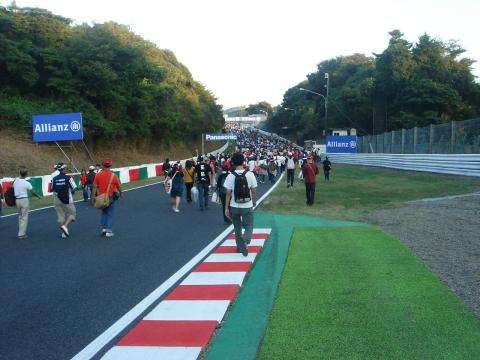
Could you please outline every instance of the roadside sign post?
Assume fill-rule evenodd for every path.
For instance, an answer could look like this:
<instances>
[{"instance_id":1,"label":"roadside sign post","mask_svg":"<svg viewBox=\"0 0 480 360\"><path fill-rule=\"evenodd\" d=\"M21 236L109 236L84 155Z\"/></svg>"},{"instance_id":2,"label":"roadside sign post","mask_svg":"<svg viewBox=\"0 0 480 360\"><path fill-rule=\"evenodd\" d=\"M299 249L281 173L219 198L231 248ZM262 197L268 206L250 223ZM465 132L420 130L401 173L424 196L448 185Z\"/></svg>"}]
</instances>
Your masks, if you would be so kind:
<instances>
[{"instance_id":1,"label":"roadside sign post","mask_svg":"<svg viewBox=\"0 0 480 360\"><path fill-rule=\"evenodd\" d=\"M357 136L326 136L326 153L357 153Z\"/></svg>"},{"instance_id":2,"label":"roadside sign post","mask_svg":"<svg viewBox=\"0 0 480 360\"><path fill-rule=\"evenodd\" d=\"M61 114L48 114L32 115L32 134L33 142L37 143L42 142L54 142L74 168L78 171L73 162L67 155L58 142L63 141L79 140L83 142L83 132L82 113L65 113ZM91 158L90 154L87 150Z\"/></svg>"}]
</instances>

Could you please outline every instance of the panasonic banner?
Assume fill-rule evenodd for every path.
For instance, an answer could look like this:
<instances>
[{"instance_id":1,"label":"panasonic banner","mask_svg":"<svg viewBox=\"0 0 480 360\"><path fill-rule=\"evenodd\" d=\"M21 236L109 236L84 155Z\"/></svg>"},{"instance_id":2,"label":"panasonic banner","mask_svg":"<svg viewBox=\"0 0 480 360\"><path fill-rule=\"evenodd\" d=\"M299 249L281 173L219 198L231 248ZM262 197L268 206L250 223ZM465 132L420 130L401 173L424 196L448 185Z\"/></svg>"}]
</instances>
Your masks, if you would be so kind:
<instances>
[{"instance_id":1,"label":"panasonic banner","mask_svg":"<svg viewBox=\"0 0 480 360\"><path fill-rule=\"evenodd\" d=\"M237 140L237 136L236 134L228 133L224 134L206 134L205 136L205 140L208 141L220 141L233 140Z\"/></svg>"},{"instance_id":2,"label":"panasonic banner","mask_svg":"<svg viewBox=\"0 0 480 360\"><path fill-rule=\"evenodd\" d=\"M357 153L357 136L327 136L326 153Z\"/></svg>"},{"instance_id":3,"label":"panasonic banner","mask_svg":"<svg viewBox=\"0 0 480 360\"><path fill-rule=\"evenodd\" d=\"M82 113L65 113L63 114L54 114L34 115L32 116L33 138L33 142L47 142L73 140L83 140Z\"/></svg>"}]
</instances>

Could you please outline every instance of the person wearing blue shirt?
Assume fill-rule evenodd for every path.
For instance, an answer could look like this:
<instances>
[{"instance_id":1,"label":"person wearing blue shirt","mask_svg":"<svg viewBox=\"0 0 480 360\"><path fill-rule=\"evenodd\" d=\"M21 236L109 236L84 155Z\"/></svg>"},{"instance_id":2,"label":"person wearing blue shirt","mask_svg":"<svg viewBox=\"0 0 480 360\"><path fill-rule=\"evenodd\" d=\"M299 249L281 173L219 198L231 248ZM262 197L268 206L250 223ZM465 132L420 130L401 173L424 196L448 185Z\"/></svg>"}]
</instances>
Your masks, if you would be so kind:
<instances>
[{"instance_id":1,"label":"person wearing blue shirt","mask_svg":"<svg viewBox=\"0 0 480 360\"><path fill-rule=\"evenodd\" d=\"M62 163L57 166L59 174L52 179L52 190L54 198L54 207L57 214L57 219L60 225L62 239L70 236L68 225L76 219L76 209L73 200L73 194L76 188L76 185L72 178L65 173L66 165Z\"/></svg>"}]
</instances>

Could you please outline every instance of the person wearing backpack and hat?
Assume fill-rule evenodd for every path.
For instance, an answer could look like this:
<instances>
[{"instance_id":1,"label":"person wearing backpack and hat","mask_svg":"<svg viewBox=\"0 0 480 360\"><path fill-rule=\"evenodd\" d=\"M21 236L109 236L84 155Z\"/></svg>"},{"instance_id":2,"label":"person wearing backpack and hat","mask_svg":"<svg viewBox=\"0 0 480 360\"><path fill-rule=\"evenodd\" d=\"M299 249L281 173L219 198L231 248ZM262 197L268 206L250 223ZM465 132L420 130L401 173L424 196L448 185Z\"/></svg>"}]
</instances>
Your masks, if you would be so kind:
<instances>
[{"instance_id":1,"label":"person wearing backpack and hat","mask_svg":"<svg viewBox=\"0 0 480 360\"><path fill-rule=\"evenodd\" d=\"M123 192L118 177L110 169L112 165L112 158L107 158L103 160L103 170L101 171L95 176L91 202L95 205L95 199L97 195L101 195L107 193L108 188L108 200L109 198L108 206L102 208L101 223L102 228L101 235L107 237L115 236L112 230L114 221L115 202L119 197L123 197Z\"/></svg>"},{"instance_id":2,"label":"person wearing backpack and hat","mask_svg":"<svg viewBox=\"0 0 480 360\"><path fill-rule=\"evenodd\" d=\"M257 182L253 173L243 168L244 160L244 156L240 153L235 153L231 159L235 169L232 173L228 175L224 183L226 191L226 200L224 212L226 217L232 220L235 231L235 237L237 248L237 252L241 252L245 256L249 255L247 247L251 240L253 231L253 212L256 205L256 194ZM246 230L242 238L242 228Z\"/></svg>"},{"instance_id":3,"label":"person wearing backpack and hat","mask_svg":"<svg viewBox=\"0 0 480 360\"><path fill-rule=\"evenodd\" d=\"M66 165L60 162L57 167L59 174L52 179L52 191L54 195L54 208L56 212L58 222L60 225L62 239L70 236L68 225L76 220L76 209L73 200L73 194L76 188L76 185L73 179L65 173Z\"/></svg>"}]
</instances>

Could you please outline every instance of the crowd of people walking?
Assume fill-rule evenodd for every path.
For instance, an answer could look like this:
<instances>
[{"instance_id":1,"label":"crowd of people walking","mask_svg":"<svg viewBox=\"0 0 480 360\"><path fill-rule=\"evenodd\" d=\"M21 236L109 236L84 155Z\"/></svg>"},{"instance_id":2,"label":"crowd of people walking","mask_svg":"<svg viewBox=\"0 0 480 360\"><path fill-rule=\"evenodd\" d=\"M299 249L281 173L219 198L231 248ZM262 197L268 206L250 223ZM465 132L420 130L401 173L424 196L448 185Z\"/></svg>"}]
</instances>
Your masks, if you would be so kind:
<instances>
[{"instance_id":1,"label":"crowd of people walking","mask_svg":"<svg viewBox=\"0 0 480 360\"><path fill-rule=\"evenodd\" d=\"M224 224L234 224L238 252L248 255L247 247L253 230L253 211L256 206L256 190L258 184L275 183L279 175L286 171L287 188L293 188L296 182L303 182L306 190L306 202L308 206L314 206L316 176L320 173L317 162L323 164L325 180L330 181L331 163L327 156L322 162L320 154L303 152L301 148L283 139L265 135L254 129L233 130L238 138L235 151L219 153L215 155L199 155L184 161L171 161L167 158L163 164L164 188L169 195L172 211L178 214L181 210L181 201L185 194L187 204L196 202L199 211L208 211L212 202L221 204L221 214ZM66 174L67 164L57 163L51 176L51 189L53 197L53 206L56 212L60 236L65 239L70 236L69 226L76 221L76 210L73 196L76 190L81 190L83 201L88 202L101 211L100 222L102 236L109 238L114 236L113 230L115 215L116 201L123 196L120 180L111 169L113 163L111 158L106 158L99 164L81 170L78 188L70 175ZM13 195L19 216L19 224L18 239L25 239L27 235L29 202L28 193L41 198L32 188L31 184L25 180L28 176L28 170L22 167L19 177L13 181ZM0 191L2 203L4 194ZM241 236L243 227L245 233ZM296 170L300 170L297 177Z\"/></svg>"}]
</instances>

